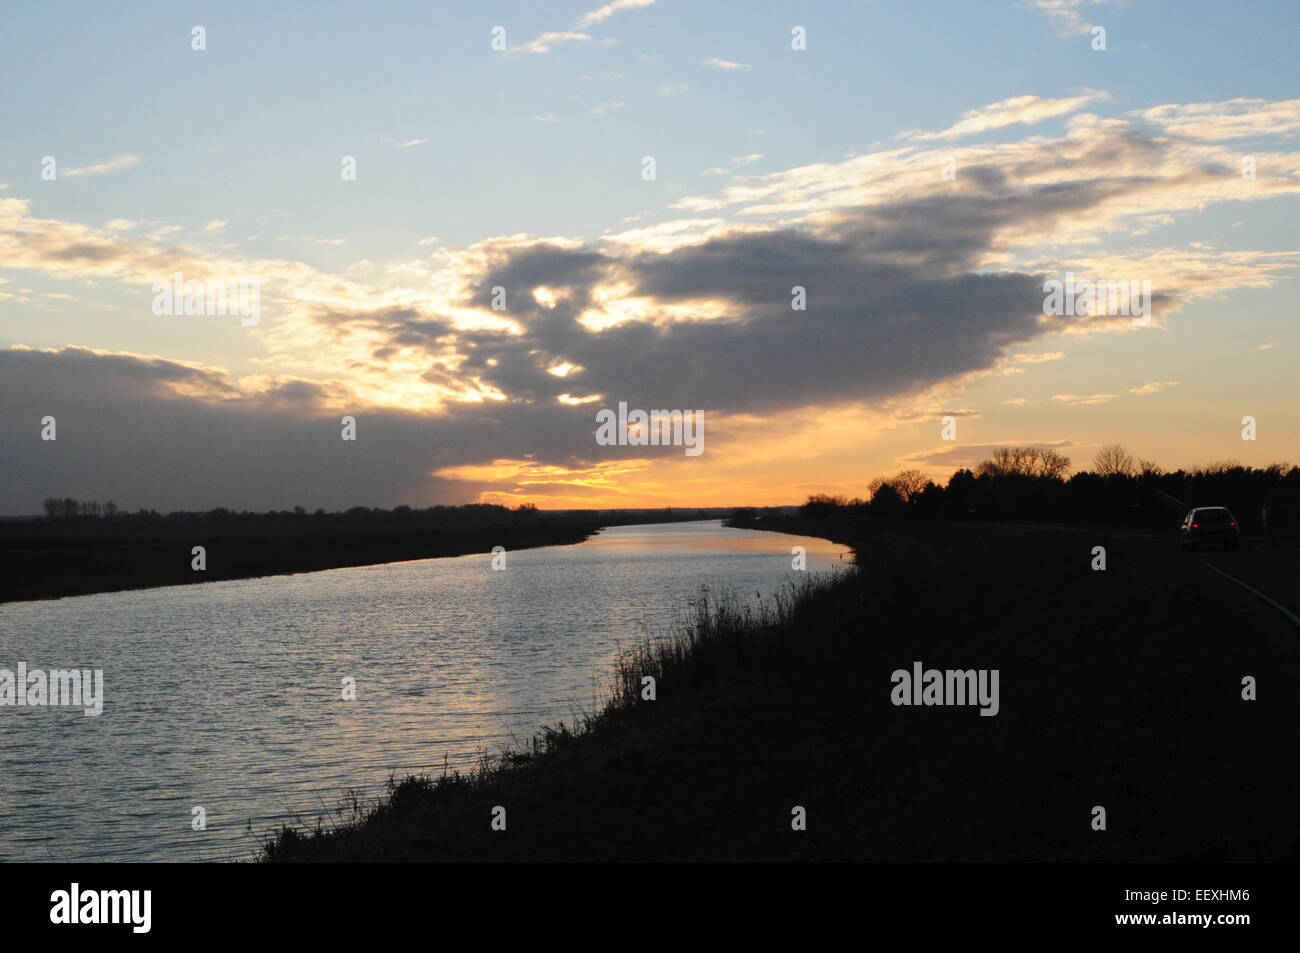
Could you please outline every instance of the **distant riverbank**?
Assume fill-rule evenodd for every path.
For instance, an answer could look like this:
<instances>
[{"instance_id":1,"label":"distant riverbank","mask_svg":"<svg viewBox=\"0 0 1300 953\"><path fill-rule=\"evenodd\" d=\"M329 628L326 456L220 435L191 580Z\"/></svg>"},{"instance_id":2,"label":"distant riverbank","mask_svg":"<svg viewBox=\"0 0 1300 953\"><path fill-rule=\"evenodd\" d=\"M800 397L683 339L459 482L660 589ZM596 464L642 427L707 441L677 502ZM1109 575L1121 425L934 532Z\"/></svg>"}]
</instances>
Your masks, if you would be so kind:
<instances>
[{"instance_id":1,"label":"distant riverbank","mask_svg":"<svg viewBox=\"0 0 1300 953\"><path fill-rule=\"evenodd\" d=\"M542 546L581 542L607 523L606 519L528 514L497 519L351 519L346 517L280 516L243 518L140 520L124 516L113 520L11 521L0 523L0 603L302 572L486 552L500 545L508 551ZM204 570L193 569L195 546L203 547Z\"/></svg>"},{"instance_id":2,"label":"distant riverbank","mask_svg":"<svg viewBox=\"0 0 1300 953\"><path fill-rule=\"evenodd\" d=\"M1291 628L1272 611L1195 561L1106 537L1107 570L1091 569L1093 540L1031 527L841 518L760 520L752 526L852 544L861 568L790 591L753 613L715 596L699 599L671 642L630 652L619 662L604 708L539 733L534 743L470 772L397 779L378 804L350 801L326 824L281 829L265 841L263 861L951 860L1293 860L1299 829L1292 804L1300 785L1300 764L1286 755L1300 744L1300 669ZM1002 689L997 715L984 718L974 705L895 705L892 674L918 664L939 669L998 670ZM1254 701L1241 697L1247 675L1269 685ZM1094 829L1097 806L1108 812L1105 831ZM645 697L646 676L654 678L655 698Z\"/></svg>"}]
</instances>

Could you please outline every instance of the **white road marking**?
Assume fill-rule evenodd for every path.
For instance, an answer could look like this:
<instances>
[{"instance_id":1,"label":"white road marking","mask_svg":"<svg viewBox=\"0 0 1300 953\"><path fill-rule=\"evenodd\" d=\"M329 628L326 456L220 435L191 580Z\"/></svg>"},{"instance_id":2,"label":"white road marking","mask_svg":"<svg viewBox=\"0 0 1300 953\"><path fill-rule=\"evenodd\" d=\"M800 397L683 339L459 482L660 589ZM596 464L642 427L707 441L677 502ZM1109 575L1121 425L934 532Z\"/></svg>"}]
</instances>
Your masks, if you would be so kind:
<instances>
[{"instance_id":1,"label":"white road marking","mask_svg":"<svg viewBox=\"0 0 1300 953\"><path fill-rule=\"evenodd\" d=\"M1293 623L1300 627L1300 617L1284 606L1274 600L1257 589L1219 569L1211 563L1205 560L1200 560L1204 565L1225 578L1241 586L1285 615Z\"/></svg>"}]
</instances>

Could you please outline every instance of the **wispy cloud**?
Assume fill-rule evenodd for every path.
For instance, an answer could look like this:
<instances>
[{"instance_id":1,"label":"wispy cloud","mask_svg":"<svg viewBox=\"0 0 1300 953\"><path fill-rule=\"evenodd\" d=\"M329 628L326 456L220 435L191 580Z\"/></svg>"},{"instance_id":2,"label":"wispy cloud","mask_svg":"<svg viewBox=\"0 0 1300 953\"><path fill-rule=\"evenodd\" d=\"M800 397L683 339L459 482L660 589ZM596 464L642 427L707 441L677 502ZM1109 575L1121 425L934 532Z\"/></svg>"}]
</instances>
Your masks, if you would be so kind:
<instances>
[{"instance_id":1,"label":"wispy cloud","mask_svg":"<svg viewBox=\"0 0 1300 953\"><path fill-rule=\"evenodd\" d=\"M736 70L749 68L748 64L723 59L714 57L706 59L702 61L703 65L712 68L724 70Z\"/></svg>"},{"instance_id":2,"label":"wispy cloud","mask_svg":"<svg viewBox=\"0 0 1300 953\"><path fill-rule=\"evenodd\" d=\"M539 54L548 53L557 46L567 43L578 42L588 42L593 39L589 34L573 31L555 31L543 33L533 40L516 48L520 52Z\"/></svg>"},{"instance_id":3,"label":"wispy cloud","mask_svg":"<svg viewBox=\"0 0 1300 953\"><path fill-rule=\"evenodd\" d=\"M429 138L417 138L398 143L397 146L403 149L412 147L424 144L430 141Z\"/></svg>"},{"instance_id":4,"label":"wispy cloud","mask_svg":"<svg viewBox=\"0 0 1300 953\"><path fill-rule=\"evenodd\" d=\"M1031 5L1049 16L1056 25L1061 36L1070 36L1091 32L1092 26L1084 17L1083 8L1104 4L1110 0L1027 0Z\"/></svg>"},{"instance_id":5,"label":"wispy cloud","mask_svg":"<svg viewBox=\"0 0 1300 953\"><path fill-rule=\"evenodd\" d=\"M1030 125L1073 112L1087 105L1109 99L1109 94L1103 91L1087 90L1084 94L1074 97L1054 99L1028 95L1014 97L965 112L957 123L945 130L933 133L915 132L903 134L907 138L923 140L954 139L970 135L999 129L1016 124Z\"/></svg>"},{"instance_id":6,"label":"wispy cloud","mask_svg":"<svg viewBox=\"0 0 1300 953\"><path fill-rule=\"evenodd\" d=\"M1261 135L1292 136L1300 133L1300 99L1279 101L1245 98L1238 98L1229 101L1156 106L1132 114L1158 125L1170 134L1206 140L1217 141Z\"/></svg>"},{"instance_id":7,"label":"wispy cloud","mask_svg":"<svg viewBox=\"0 0 1300 953\"><path fill-rule=\"evenodd\" d=\"M655 0L610 0L612 1L584 15L575 25L575 29L585 29L601 22L618 12L625 10L648 7L654 4Z\"/></svg>"},{"instance_id":8,"label":"wispy cloud","mask_svg":"<svg viewBox=\"0 0 1300 953\"><path fill-rule=\"evenodd\" d=\"M599 115L625 107L625 102L612 102L599 105L591 109L591 114Z\"/></svg>"},{"instance_id":9,"label":"wispy cloud","mask_svg":"<svg viewBox=\"0 0 1300 953\"><path fill-rule=\"evenodd\" d=\"M1088 395L1060 394L1051 396L1051 400L1061 402L1071 406L1090 406L1103 404L1118 399L1124 395L1113 393L1099 393ZM1143 396L1158 393L1180 385L1178 381L1167 381L1163 382L1151 382L1140 386L1128 388L1128 394Z\"/></svg>"},{"instance_id":10,"label":"wispy cloud","mask_svg":"<svg viewBox=\"0 0 1300 953\"><path fill-rule=\"evenodd\" d=\"M128 154L109 160L105 162L87 166L64 169L61 175L71 177L105 174L135 167L140 161L140 155Z\"/></svg>"},{"instance_id":11,"label":"wispy cloud","mask_svg":"<svg viewBox=\"0 0 1300 953\"><path fill-rule=\"evenodd\" d=\"M1089 395L1059 394L1051 396L1052 400L1065 403L1071 406L1087 406L1103 404L1118 398L1122 395L1110 393L1100 393Z\"/></svg>"},{"instance_id":12,"label":"wispy cloud","mask_svg":"<svg viewBox=\"0 0 1300 953\"><path fill-rule=\"evenodd\" d=\"M1147 395L1161 392L1170 388L1178 386L1180 382L1174 381L1168 381L1164 382L1152 382L1136 387L1129 388L1129 393L1137 395Z\"/></svg>"},{"instance_id":13,"label":"wispy cloud","mask_svg":"<svg viewBox=\"0 0 1300 953\"><path fill-rule=\"evenodd\" d=\"M589 42L594 38L585 30L600 23L621 11L651 6L656 0L610 0L612 1L585 14L568 30L544 32L536 38L516 48L517 52L537 54L544 54L563 44L578 42Z\"/></svg>"}]
</instances>

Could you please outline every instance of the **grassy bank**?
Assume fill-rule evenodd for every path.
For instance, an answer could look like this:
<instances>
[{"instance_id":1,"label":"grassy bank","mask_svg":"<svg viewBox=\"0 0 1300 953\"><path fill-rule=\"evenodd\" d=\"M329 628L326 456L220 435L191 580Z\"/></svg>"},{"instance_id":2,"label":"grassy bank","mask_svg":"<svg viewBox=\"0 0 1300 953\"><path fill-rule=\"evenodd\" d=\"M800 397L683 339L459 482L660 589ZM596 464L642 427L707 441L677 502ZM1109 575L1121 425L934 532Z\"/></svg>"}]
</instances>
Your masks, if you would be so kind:
<instances>
[{"instance_id":1,"label":"grassy bank","mask_svg":"<svg viewBox=\"0 0 1300 953\"><path fill-rule=\"evenodd\" d=\"M540 517L516 521L446 522L415 520L380 522L303 518L296 519L137 521L129 519L90 521L29 521L0 523L0 602L41 599L101 592L157 587L487 552L499 544L509 550L581 542L604 524L595 519ZM206 548L206 571L191 569L192 547Z\"/></svg>"},{"instance_id":2,"label":"grassy bank","mask_svg":"<svg viewBox=\"0 0 1300 953\"><path fill-rule=\"evenodd\" d=\"M472 775L406 779L377 807L357 806L318 830L283 830L264 848L264 860L1293 860L1300 831L1300 666L1293 630L1269 610L1193 561L1108 540L1108 571L1092 572L1089 540L1029 527L857 520L766 520L763 527L836 539L856 547L862 570L787 595L756 616L724 603L700 603L673 643L624 658L605 710L581 724L550 729L528 751L500 760ZM998 668L1001 712L982 718L974 707L894 707L889 675L918 661L935 668ZM1240 700L1243 675L1259 678L1259 701ZM497 804L507 809L507 831L492 831L489 819ZM657 677L658 698L641 701L643 674ZM807 831L791 831L791 809L807 808ZM1108 830L1090 829L1095 804L1107 808Z\"/></svg>"}]
</instances>

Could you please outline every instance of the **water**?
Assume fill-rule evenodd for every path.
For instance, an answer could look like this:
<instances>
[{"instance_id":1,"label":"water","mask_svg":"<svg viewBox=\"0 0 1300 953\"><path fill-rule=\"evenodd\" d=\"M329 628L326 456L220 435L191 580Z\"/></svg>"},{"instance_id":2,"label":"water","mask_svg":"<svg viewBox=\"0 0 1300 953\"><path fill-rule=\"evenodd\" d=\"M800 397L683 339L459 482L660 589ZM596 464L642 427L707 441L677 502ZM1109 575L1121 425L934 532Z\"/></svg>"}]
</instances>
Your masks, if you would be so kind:
<instances>
[{"instance_id":1,"label":"water","mask_svg":"<svg viewBox=\"0 0 1300 953\"><path fill-rule=\"evenodd\" d=\"M103 668L105 712L92 718L73 708L0 707L0 859L11 861L161 860L183 861L249 858L258 848L255 836L292 817L309 818L334 805L349 788L377 797L389 775L467 765L513 741L526 742L538 727L593 708L619 649L651 635L667 634L673 617L706 585L751 599L803 574L791 572L791 546L806 547L810 572L840 564L845 548L822 540L722 527L719 521L611 527L583 544L509 552L506 571L490 571L491 555L466 556L0 606L0 668ZM190 829L195 806L206 809L206 831ZM344 677L356 678L356 700L342 700Z\"/></svg>"}]
</instances>

